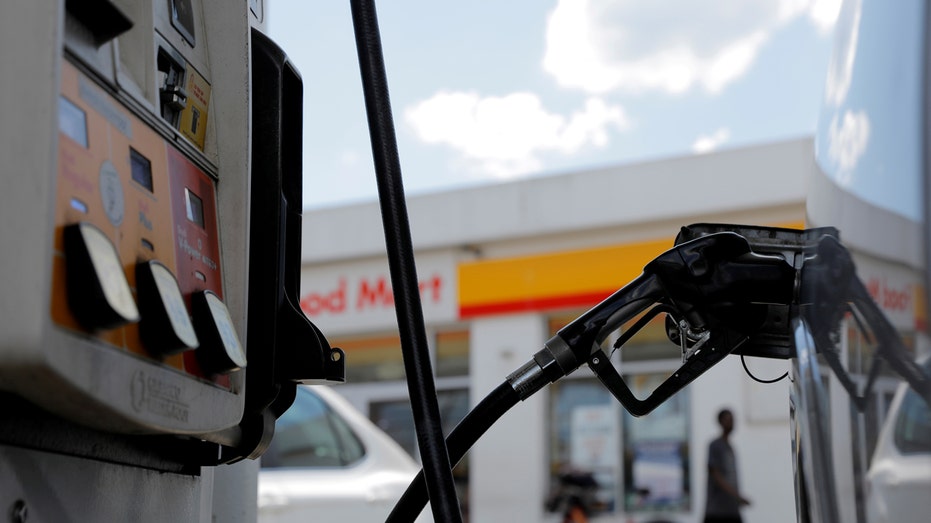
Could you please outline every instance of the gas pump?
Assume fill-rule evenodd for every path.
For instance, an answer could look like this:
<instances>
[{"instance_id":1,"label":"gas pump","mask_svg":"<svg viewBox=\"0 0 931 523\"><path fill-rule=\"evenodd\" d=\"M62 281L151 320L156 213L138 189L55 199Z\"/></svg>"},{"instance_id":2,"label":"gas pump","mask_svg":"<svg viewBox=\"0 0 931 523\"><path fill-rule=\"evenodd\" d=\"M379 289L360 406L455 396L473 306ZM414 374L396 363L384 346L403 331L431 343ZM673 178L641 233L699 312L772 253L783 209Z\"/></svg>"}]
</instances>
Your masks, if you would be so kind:
<instances>
[{"instance_id":1,"label":"gas pump","mask_svg":"<svg viewBox=\"0 0 931 523\"><path fill-rule=\"evenodd\" d=\"M255 504L252 491L215 493L215 468L259 456L273 435L275 418L291 404L297 383L343 379L343 357L296 307L300 257L300 119L302 80L283 52L263 34L264 1L233 3L217 0L46 0L8 5L0 23L0 56L7 71L1 96L0 154L4 167L0 206L0 398L0 512L14 506L31 521L94 520L208 521L221 498L237 500L221 511L249 520Z\"/></svg>"}]
</instances>

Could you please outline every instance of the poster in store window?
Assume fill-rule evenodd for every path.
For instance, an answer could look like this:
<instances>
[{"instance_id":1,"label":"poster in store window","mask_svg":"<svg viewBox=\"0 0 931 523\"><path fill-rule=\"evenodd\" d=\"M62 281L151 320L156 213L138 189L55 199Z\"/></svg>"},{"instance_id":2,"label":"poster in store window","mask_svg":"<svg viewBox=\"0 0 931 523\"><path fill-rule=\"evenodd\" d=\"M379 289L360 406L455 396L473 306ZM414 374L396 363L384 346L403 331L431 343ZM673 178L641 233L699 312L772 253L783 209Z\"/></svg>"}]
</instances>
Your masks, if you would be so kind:
<instances>
[{"instance_id":1,"label":"poster in store window","mask_svg":"<svg viewBox=\"0 0 931 523\"><path fill-rule=\"evenodd\" d=\"M632 473L635 490L639 493L647 504L655 506L677 505L683 496L683 475L682 458L680 450L680 443L676 441L646 441L633 443L634 453Z\"/></svg>"},{"instance_id":2,"label":"poster in store window","mask_svg":"<svg viewBox=\"0 0 931 523\"><path fill-rule=\"evenodd\" d=\"M626 461L624 471L625 509L632 512L651 511L673 511L686 510L690 507L688 440L689 429L688 402L688 390L682 390L657 408L647 416L636 418L628 414L624 416L624 449ZM624 376L636 396L645 397L657 388L667 377L663 372Z\"/></svg>"},{"instance_id":3,"label":"poster in store window","mask_svg":"<svg viewBox=\"0 0 931 523\"><path fill-rule=\"evenodd\" d=\"M619 461L619 453L620 427L616 409L611 405L588 405L576 407L572 410L571 431L570 439L571 443L571 452L570 456L571 464L578 469L589 470L609 468L616 468Z\"/></svg>"},{"instance_id":4,"label":"poster in store window","mask_svg":"<svg viewBox=\"0 0 931 523\"><path fill-rule=\"evenodd\" d=\"M612 404L576 406L571 412L570 437L570 465L573 470L591 473L598 485L596 499L602 507L614 507L616 487L619 478L620 458L620 440L621 434L620 421L617 408Z\"/></svg>"}]
</instances>

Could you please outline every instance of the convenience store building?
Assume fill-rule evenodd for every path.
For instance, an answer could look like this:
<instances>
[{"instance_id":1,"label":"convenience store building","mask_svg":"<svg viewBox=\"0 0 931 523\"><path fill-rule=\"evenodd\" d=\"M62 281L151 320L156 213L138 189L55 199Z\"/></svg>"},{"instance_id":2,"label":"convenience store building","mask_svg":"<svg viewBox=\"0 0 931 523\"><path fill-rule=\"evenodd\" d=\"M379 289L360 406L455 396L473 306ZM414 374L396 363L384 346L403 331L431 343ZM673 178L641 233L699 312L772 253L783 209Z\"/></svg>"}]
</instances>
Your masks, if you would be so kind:
<instances>
[{"instance_id":1,"label":"convenience store building","mask_svg":"<svg viewBox=\"0 0 931 523\"><path fill-rule=\"evenodd\" d=\"M408 206L422 300L441 412L447 429L536 352L555 331L640 274L644 264L671 246L680 227L698 221L798 227L804 226L806 182L814 167L812 139L805 138L712 153L536 178L408 198ZM631 418L585 367L516 406L481 439L457 473L472 522L559 521L543 507L557 473L568 467L592 471L599 483L600 521L636 522L661 521L700 522L705 494L707 443L719 434L715 414L725 406L735 412L736 428L733 438L743 490L754 502L744 513L746 520L763 523L794 520L787 382L762 385L749 377L739 357L730 356L645 418ZM378 204L374 202L305 212L301 307L333 344L347 351L347 383L335 388L412 453L416 452ZM667 341L660 324L646 328L618 353L620 367L635 392L646 393L681 364L678 347ZM779 377L789 368L785 361L747 359L748 370L760 378Z\"/></svg>"}]
</instances>

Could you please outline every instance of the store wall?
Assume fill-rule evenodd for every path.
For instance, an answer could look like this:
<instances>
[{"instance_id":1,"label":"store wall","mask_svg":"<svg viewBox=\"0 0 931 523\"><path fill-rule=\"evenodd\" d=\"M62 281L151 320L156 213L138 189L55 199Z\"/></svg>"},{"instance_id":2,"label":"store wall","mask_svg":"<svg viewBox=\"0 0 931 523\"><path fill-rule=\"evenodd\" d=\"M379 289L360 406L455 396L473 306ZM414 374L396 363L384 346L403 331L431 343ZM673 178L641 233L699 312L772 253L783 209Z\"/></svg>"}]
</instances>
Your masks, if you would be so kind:
<instances>
[{"instance_id":1,"label":"store wall","mask_svg":"<svg viewBox=\"0 0 931 523\"><path fill-rule=\"evenodd\" d=\"M546 478L544 446L545 440L545 402L542 393L518 404L486 433L471 452L470 505L470 521L493 523L513 523L519 521L539 521L543 518L542 508ZM522 314L476 320L471 323L471 388L473 405L504 381L507 376L527 361L545 342L545 325L541 317L535 314Z\"/></svg>"}]
</instances>

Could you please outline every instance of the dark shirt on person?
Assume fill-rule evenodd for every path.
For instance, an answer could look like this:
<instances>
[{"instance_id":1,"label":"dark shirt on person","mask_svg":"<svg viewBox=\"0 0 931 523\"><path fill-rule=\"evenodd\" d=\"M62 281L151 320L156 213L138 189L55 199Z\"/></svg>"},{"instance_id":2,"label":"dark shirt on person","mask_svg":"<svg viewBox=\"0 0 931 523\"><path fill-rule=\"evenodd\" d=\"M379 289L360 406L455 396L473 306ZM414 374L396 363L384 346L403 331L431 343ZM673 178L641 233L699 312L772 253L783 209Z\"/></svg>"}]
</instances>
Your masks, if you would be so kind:
<instances>
[{"instance_id":1,"label":"dark shirt on person","mask_svg":"<svg viewBox=\"0 0 931 523\"><path fill-rule=\"evenodd\" d=\"M721 488L712 476L711 470L716 469L727 483L734 487L735 491L739 492L739 487L735 454L729 443L722 436L712 441L709 446L708 459L708 468L707 495L705 509L706 521L740 521L740 500L736 497Z\"/></svg>"}]
</instances>

